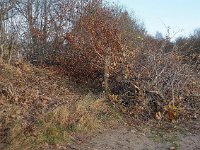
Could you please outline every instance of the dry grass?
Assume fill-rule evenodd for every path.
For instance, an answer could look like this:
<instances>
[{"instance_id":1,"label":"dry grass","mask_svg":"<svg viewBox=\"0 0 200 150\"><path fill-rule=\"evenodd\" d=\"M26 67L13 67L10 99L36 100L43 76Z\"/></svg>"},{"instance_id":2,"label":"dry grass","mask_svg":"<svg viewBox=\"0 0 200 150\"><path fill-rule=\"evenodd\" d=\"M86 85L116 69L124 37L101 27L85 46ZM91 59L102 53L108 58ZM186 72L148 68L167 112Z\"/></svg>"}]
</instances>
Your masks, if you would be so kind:
<instances>
[{"instance_id":1,"label":"dry grass","mask_svg":"<svg viewBox=\"0 0 200 150\"><path fill-rule=\"evenodd\" d=\"M65 77L56 76L51 71L36 68L28 64L21 63L14 66L12 66L5 64L0 64L1 72L0 76L1 80L0 99L0 129L1 135L0 148L15 150L16 149L49 149L52 145L64 148L74 135L81 133L89 134L102 129L107 126L113 126L118 124L121 120L120 115L111 108L105 103L104 98L98 98L91 93L85 95L71 89Z\"/></svg>"},{"instance_id":2,"label":"dry grass","mask_svg":"<svg viewBox=\"0 0 200 150\"><path fill-rule=\"evenodd\" d=\"M77 125L78 128L77 129L81 131L91 132L92 131L98 129L104 128L107 126L112 125L110 126L118 124L121 119L120 115L109 107L107 103L105 103L104 99L97 99L90 93L86 95L84 99L78 102L77 105L76 113L79 117L79 121Z\"/></svg>"},{"instance_id":3,"label":"dry grass","mask_svg":"<svg viewBox=\"0 0 200 150\"><path fill-rule=\"evenodd\" d=\"M121 119L117 113L113 113L103 99L95 99L91 94L87 94L82 100L79 100L76 104L76 108L73 112L66 106L61 106L45 114L39 116L36 121L32 124L28 124L24 120L14 121L11 128L10 128L8 140L10 142L8 146L9 149L33 149L44 148L48 146L55 145L66 145L70 140L73 134L77 134L81 133L88 134L94 133L95 131L100 130L108 126L108 125L113 126L117 125ZM15 115L17 111L12 111Z\"/></svg>"}]
</instances>

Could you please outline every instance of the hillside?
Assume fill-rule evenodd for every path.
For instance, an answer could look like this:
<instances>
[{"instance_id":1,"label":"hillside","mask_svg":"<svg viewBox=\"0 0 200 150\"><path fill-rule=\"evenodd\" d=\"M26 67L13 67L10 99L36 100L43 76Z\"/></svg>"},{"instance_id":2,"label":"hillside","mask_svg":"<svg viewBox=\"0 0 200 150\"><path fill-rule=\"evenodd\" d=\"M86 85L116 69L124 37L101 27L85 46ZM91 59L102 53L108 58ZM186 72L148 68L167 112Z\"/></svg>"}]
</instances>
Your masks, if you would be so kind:
<instances>
[{"instance_id":1,"label":"hillside","mask_svg":"<svg viewBox=\"0 0 200 150\"><path fill-rule=\"evenodd\" d=\"M103 95L96 96L91 93L79 88L65 76L63 76L53 68L38 68L23 62L17 62L13 65L9 65L4 63L0 63L0 119L0 145L1 149L17 150L18 149L103 149L132 149L133 147L139 149L147 148L152 149L164 149L168 148L183 149L196 149L200 148L199 141L199 135L200 131L199 124L199 118L187 122L187 124L170 123L165 122L164 124L157 122L142 122L139 120L133 120L115 109L106 101Z\"/></svg>"},{"instance_id":2,"label":"hillside","mask_svg":"<svg viewBox=\"0 0 200 150\"><path fill-rule=\"evenodd\" d=\"M120 117L105 104L103 97L96 97L91 93L85 93L72 87L72 85L67 77L63 77L51 68L46 69L38 68L26 63L18 62L13 66L3 63L0 64L0 137L0 143L1 148L10 149L37 149L46 147L47 150L49 146L55 145L59 146L59 143L65 145L72 139L74 133L89 133L102 127L117 124Z\"/></svg>"},{"instance_id":3,"label":"hillside","mask_svg":"<svg viewBox=\"0 0 200 150\"><path fill-rule=\"evenodd\" d=\"M154 36L140 19L118 2L111 2L107 0L58 0L54 1L42 0L1 0L0 5L0 150L47 149L73 149L77 150L88 149L171 149L200 149L199 141L200 123L200 29L195 29L190 35L178 37L179 33L175 31L167 23L162 28L166 31L164 36L159 30ZM177 14L173 12L168 14Z\"/></svg>"}]
</instances>

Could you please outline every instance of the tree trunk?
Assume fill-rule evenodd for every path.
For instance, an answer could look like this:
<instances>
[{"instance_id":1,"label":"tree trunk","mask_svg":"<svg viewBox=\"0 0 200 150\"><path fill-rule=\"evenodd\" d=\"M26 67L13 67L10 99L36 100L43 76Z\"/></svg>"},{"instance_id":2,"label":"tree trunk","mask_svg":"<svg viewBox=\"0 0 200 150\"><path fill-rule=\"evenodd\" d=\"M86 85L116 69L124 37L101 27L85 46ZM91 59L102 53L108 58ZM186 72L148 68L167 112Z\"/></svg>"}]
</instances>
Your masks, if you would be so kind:
<instances>
[{"instance_id":1,"label":"tree trunk","mask_svg":"<svg viewBox=\"0 0 200 150\"><path fill-rule=\"evenodd\" d=\"M11 41L8 51L8 64L10 64L12 57L13 50L14 44L14 42L11 37Z\"/></svg>"},{"instance_id":2,"label":"tree trunk","mask_svg":"<svg viewBox=\"0 0 200 150\"><path fill-rule=\"evenodd\" d=\"M0 49L1 50L0 57L0 61L3 61L4 51L4 44L1 44Z\"/></svg>"},{"instance_id":3,"label":"tree trunk","mask_svg":"<svg viewBox=\"0 0 200 150\"><path fill-rule=\"evenodd\" d=\"M107 53L105 57L105 61L104 72L104 90L106 98L107 100L109 96L109 72L110 58L110 48L108 48Z\"/></svg>"}]
</instances>

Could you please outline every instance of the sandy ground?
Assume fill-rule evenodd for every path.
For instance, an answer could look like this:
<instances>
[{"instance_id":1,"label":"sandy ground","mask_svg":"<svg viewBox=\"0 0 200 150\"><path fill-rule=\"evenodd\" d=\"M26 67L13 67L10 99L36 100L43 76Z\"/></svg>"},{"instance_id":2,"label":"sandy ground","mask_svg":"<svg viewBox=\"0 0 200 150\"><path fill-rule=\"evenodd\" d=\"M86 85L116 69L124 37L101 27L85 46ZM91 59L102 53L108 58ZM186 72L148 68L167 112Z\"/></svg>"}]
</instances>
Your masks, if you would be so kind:
<instances>
[{"instance_id":1,"label":"sandy ground","mask_svg":"<svg viewBox=\"0 0 200 150\"><path fill-rule=\"evenodd\" d=\"M178 150L200 150L200 134L190 134L192 133L183 134L177 133L179 134L171 133L163 133L158 135L154 133L146 132L147 133L141 132L136 131L138 130L123 127L117 128L119 129L106 130L102 132L91 138L88 138L85 142L81 143L73 144L74 146L70 148L76 150L167 150L171 148L171 149Z\"/></svg>"}]
</instances>

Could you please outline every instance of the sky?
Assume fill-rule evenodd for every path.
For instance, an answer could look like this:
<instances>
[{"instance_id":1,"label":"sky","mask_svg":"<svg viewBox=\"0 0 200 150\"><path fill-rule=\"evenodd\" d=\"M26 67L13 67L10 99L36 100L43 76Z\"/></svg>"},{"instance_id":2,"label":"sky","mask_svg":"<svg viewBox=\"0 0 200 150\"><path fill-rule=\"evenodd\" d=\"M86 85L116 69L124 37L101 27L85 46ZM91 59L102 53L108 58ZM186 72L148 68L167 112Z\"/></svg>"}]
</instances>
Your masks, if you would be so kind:
<instances>
[{"instance_id":1,"label":"sky","mask_svg":"<svg viewBox=\"0 0 200 150\"><path fill-rule=\"evenodd\" d=\"M157 31L161 32L165 36L167 32L167 28L170 27L171 35L175 38L181 36L187 36L193 33L194 29L200 28L200 0L108 0L109 2L113 1L118 4L120 4L130 12L134 12L136 18L143 22L149 34L154 35L155 35L156 31Z\"/></svg>"}]
</instances>

